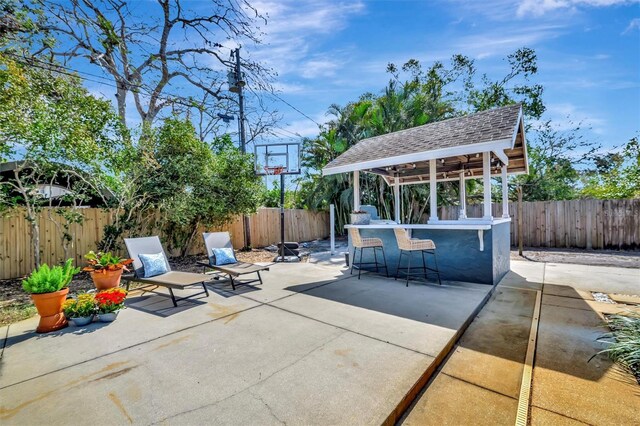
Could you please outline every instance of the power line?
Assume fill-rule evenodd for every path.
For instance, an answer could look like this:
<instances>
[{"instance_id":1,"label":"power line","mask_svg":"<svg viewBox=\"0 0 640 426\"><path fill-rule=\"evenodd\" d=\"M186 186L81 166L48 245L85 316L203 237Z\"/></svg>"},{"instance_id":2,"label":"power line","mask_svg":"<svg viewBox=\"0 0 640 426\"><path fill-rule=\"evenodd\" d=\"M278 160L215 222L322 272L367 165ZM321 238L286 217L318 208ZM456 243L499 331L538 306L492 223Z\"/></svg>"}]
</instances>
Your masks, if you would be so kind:
<instances>
[{"instance_id":1,"label":"power line","mask_svg":"<svg viewBox=\"0 0 640 426\"><path fill-rule=\"evenodd\" d=\"M2 52L14 57L14 60L20 64L37 68L47 71L55 72L72 77L81 79L81 80L105 85L117 89L119 88L109 77L101 76L78 70L58 64L51 63L34 58L28 58L8 52ZM181 105L190 107L192 104L180 100L180 98L167 95L156 94L157 99L176 103ZM153 96L151 89L144 86L126 81L129 89L140 90L149 96ZM105 81L99 81L80 75L82 74L101 79ZM44 64L45 65L38 65L37 62Z\"/></svg>"},{"instance_id":2,"label":"power line","mask_svg":"<svg viewBox=\"0 0 640 426\"><path fill-rule=\"evenodd\" d=\"M279 127L275 127L274 125L274 128L289 134L292 136L290 137L302 138L302 136L298 133L289 131L289 130Z\"/></svg>"},{"instance_id":3,"label":"power line","mask_svg":"<svg viewBox=\"0 0 640 426\"><path fill-rule=\"evenodd\" d=\"M291 108L296 111L304 117L316 124L316 125L321 126L321 124L316 121L312 118L291 104L276 94L275 93L271 93L271 95L290 107Z\"/></svg>"},{"instance_id":4,"label":"power line","mask_svg":"<svg viewBox=\"0 0 640 426\"><path fill-rule=\"evenodd\" d=\"M32 57L27 58L22 55L19 55L12 52L2 52L15 58L17 62L26 65L34 66L43 69L59 72L65 75L65 73L59 70L65 70L71 72L105 80L104 84L113 85L113 81L112 78L101 75L94 74L84 71L77 70L61 64L53 63ZM143 86L126 81L128 85L137 88L144 89ZM38 62L46 66L48 68L44 68L41 66L35 65L30 62ZM84 78L75 74L73 76L75 77ZM87 80L90 81L97 82L92 80Z\"/></svg>"},{"instance_id":5,"label":"power line","mask_svg":"<svg viewBox=\"0 0 640 426\"><path fill-rule=\"evenodd\" d=\"M85 81L100 84L117 89L118 87L111 78L79 70L60 64L56 64L41 60L37 58L29 58L9 52L2 53L12 56L15 61L23 65L30 66L47 71L55 72ZM272 131L282 137L289 137L301 138L303 137L299 134L280 127L277 127ZM277 95L271 94L275 97L317 125L322 126L306 114ZM128 88L138 89L142 91L147 95L152 96L153 94L150 89L142 85L131 83L127 81ZM159 99L174 102L186 106L191 106L191 104L184 103L177 98L166 95L155 95ZM290 135L288 136L274 130L277 129ZM93 77L91 79L85 76ZM96 78L101 80L94 80Z\"/></svg>"}]
</instances>

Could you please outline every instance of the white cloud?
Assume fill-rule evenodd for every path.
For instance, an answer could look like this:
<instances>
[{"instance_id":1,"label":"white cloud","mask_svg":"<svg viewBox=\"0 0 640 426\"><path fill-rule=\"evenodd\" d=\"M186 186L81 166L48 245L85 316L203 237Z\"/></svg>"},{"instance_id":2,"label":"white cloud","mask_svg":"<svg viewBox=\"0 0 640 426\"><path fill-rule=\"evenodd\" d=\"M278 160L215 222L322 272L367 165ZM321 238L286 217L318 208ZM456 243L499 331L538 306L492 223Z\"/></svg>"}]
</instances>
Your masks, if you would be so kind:
<instances>
[{"instance_id":1,"label":"white cloud","mask_svg":"<svg viewBox=\"0 0 640 426\"><path fill-rule=\"evenodd\" d=\"M328 59L314 59L307 61L301 65L302 67L301 76L305 78L310 79L318 77L331 77L335 75L337 70L341 67L341 62Z\"/></svg>"},{"instance_id":2,"label":"white cloud","mask_svg":"<svg viewBox=\"0 0 640 426\"><path fill-rule=\"evenodd\" d=\"M536 43L559 36L564 31L564 26L559 24L551 25L520 26L513 28L505 28L499 33L492 31L461 37L453 45L451 51L458 51L479 59L510 53L523 46L534 47Z\"/></svg>"},{"instance_id":3,"label":"white cloud","mask_svg":"<svg viewBox=\"0 0 640 426\"><path fill-rule=\"evenodd\" d=\"M541 16L549 12L560 10L565 10L574 11L583 6L590 7L604 7L637 3L639 0L522 0L517 9L517 16L521 17L530 15L535 16Z\"/></svg>"},{"instance_id":4,"label":"white cloud","mask_svg":"<svg viewBox=\"0 0 640 426\"><path fill-rule=\"evenodd\" d=\"M302 2L292 1L273 2L267 1L251 3L259 12L267 17L267 24L260 29L263 33L263 44L256 46L251 53L253 58L264 63L275 70L280 76L293 75L308 78L331 75L337 71L341 63L336 59L310 54L323 39L345 28L350 18L364 11L364 4L360 1L339 3L329 0L315 0Z\"/></svg>"},{"instance_id":5,"label":"white cloud","mask_svg":"<svg viewBox=\"0 0 640 426\"><path fill-rule=\"evenodd\" d=\"M630 21L630 22L627 27L623 32L622 35L624 35L632 32L635 30L640 30L640 18L635 18Z\"/></svg>"}]
</instances>

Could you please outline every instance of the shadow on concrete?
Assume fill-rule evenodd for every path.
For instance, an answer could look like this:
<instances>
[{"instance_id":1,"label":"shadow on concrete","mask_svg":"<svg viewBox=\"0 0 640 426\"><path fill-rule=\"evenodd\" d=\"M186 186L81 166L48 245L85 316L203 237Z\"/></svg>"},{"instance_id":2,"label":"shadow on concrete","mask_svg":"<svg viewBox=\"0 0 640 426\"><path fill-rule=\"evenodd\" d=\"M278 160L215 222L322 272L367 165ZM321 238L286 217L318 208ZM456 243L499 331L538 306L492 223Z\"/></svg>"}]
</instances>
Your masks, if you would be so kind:
<instances>
[{"instance_id":1,"label":"shadow on concrete","mask_svg":"<svg viewBox=\"0 0 640 426\"><path fill-rule=\"evenodd\" d=\"M323 284L313 283L291 286L285 289L306 295L427 324L457 330L483 301L492 289L491 301L477 315L466 334L458 343L460 347L494 357L522 364L525 359L537 290L543 290L542 280L528 279L511 271L496 287L487 285L444 281L442 286L421 281L409 281L409 287L405 287L404 280L396 280L371 273L364 274L360 280L355 276ZM539 326L537 367L546 368L592 381L599 381L612 364L605 355L596 355L607 345L597 340L608 331L603 317L591 300L585 300L590 292L580 292L569 286L546 285L542 297L541 318Z\"/></svg>"},{"instance_id":2,"label":"shadow on concrete","mask_svg":"<svg viewBox=\"0 0 640 426\"><path fill-rule=\"evenodd\" d=\"M537 290L542 290L542 300L536 348L535 368L545 369L591 381L599 381L613 365L605 354L597 354L608 345L598 339L609 331L602 314L599 310L602 305L587 299L591 293L579 291L569 286L545 284L528 281L511 271L508 276L497 286L490 300L458 342L458 347L491 356L483 361L491 364L491 358L514 361L522 365L525 360L536 300Z\"/></svg>"},{"instance_id":3,"label":"shadow on concrete","mask_svg":"<svg viewBox=\"0 0 640 426\"><path fill-rule=\"evenodd\" d=\"M407 288L404 281L364 272L360 280L356 275L322 285L312 283L288 287L287 290L356 307L454 330L458 330L485 298L493 287L489 285L452 282L444 282L440 285L418 281L410 281Z\"/></svg>"},{"instance_id":4,"label":"shadow on concrete","mask_svg":"<svg viewBox=\"0 0 640 426\"><path fill-rule=\"evenodd\" d=\"M89 334L111 324L107 322L101 322L96 319L91 323L81 327L75 326L71 321L66 328L52 332L39 334L32 330L26 332L18 335L10 336L3 340L2 346L2 350L11 346L25 341L34 339L38 340L45 339L50 339L69 334L80 335Z\"/></svg>"},{"instance_id":5,"label":"shadow on concrete","mask_svg":"<svg viewBox=\"0 0 640 426\"><path fill-rule=\"evenodd\" d=\"M536 357L536 368L552 370L590 381L600 381L605 374L613 367L613 362L604 354L598 354L609 345L601 338L610 331L606 321L605 315L620 312L620 305L601 303L585 299L591 297L590 292L580 291L568 286L545 284L542 299Z\"/></svg>"},{"instance_id":6,"label":"shadow on concrete","mask_svg":"<svg viewBox=\"0 0 640 426\"><path fill-rule=\"evenodd\" d=\"M200 291L193 294L194 297L176 294L176 298L188 297L177 302L178 306L174 307L173 303L168 293L151 290L143 290L141 294L129 294L126 300L126 307L160 317L169 317L178 313L206 304L206 295Z\"/></svg>"},{"instance_id":7,"label":"shadow on concrete","mask_svg":"<svg viewBox=\"0 0 640 426\"><path fill-rule=\"evenodd\" d=\"M251 283L247 284L242 280L234 280L236 288L234 291L229 280L227 279L222 279L218 280L214 280L206 283L208 290L226 298L232 297L238 295L248 294L252 292L261 290L260 286L254 285Z\"/></svg>"}]
</instances>

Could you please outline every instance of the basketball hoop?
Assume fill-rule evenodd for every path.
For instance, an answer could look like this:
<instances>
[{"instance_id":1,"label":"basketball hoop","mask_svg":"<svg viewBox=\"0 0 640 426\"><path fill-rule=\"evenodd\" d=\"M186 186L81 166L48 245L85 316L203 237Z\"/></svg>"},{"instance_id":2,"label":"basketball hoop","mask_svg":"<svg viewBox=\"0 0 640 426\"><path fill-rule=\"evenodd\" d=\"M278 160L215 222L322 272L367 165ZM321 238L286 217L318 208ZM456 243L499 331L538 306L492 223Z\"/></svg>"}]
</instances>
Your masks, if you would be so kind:
<instances>
[{"instance_id":1,"label":"basketball hoop","mask_svg":"<svg viewBox=\"0 0 640 426\"><path fill-rule=\"evenodd\" d=\"M284 172L286 171L286 167L282 166L267 166L263 167L264 170L266 175L272 175L270 176L280 175Z\"/></svg>"}]
</instances>

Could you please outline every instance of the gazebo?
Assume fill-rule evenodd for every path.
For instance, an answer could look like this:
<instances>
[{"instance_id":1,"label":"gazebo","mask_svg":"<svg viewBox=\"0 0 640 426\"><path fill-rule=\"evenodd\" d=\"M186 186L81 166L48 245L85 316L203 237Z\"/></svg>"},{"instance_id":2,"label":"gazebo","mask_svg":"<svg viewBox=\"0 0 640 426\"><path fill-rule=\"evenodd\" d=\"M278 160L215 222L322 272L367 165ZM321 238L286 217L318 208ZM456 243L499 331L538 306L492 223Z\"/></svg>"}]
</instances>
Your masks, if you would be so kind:
<instances>
[{"instance_id":1,"label":"gazebo","mask_svg":"<svg viewBox=\"0 0 640 426\"><path fill-rule=\"evenodd\" d=\"M438 259L445 279L496 284L509 269L509 224L507 175L528 173L525 133L521 105L516 104L464 116L453 118L362 140L323 168L323 174L353 173L354 210L360 210L360 195L359 180L361 172L380 175L394 189L395 203L393 223L378 223L374 221L369 225L357 225L361 233L383 239L390 261L390 270L395 271L393 227L409 228L415 237L433 239L438 249ZM430 184L430 214L426 224L402 224L400 214L400 188L405 185ZM438 219L437 182L457 181L461 187L458 220L442 220ZM481 178L483 182L483 216L479 218L468 218L464 180ZM491 190L491 177L502 177L502 218L492 217ZM468 238L475 233L476 244Z\"/></svg>"}]
</instances>

